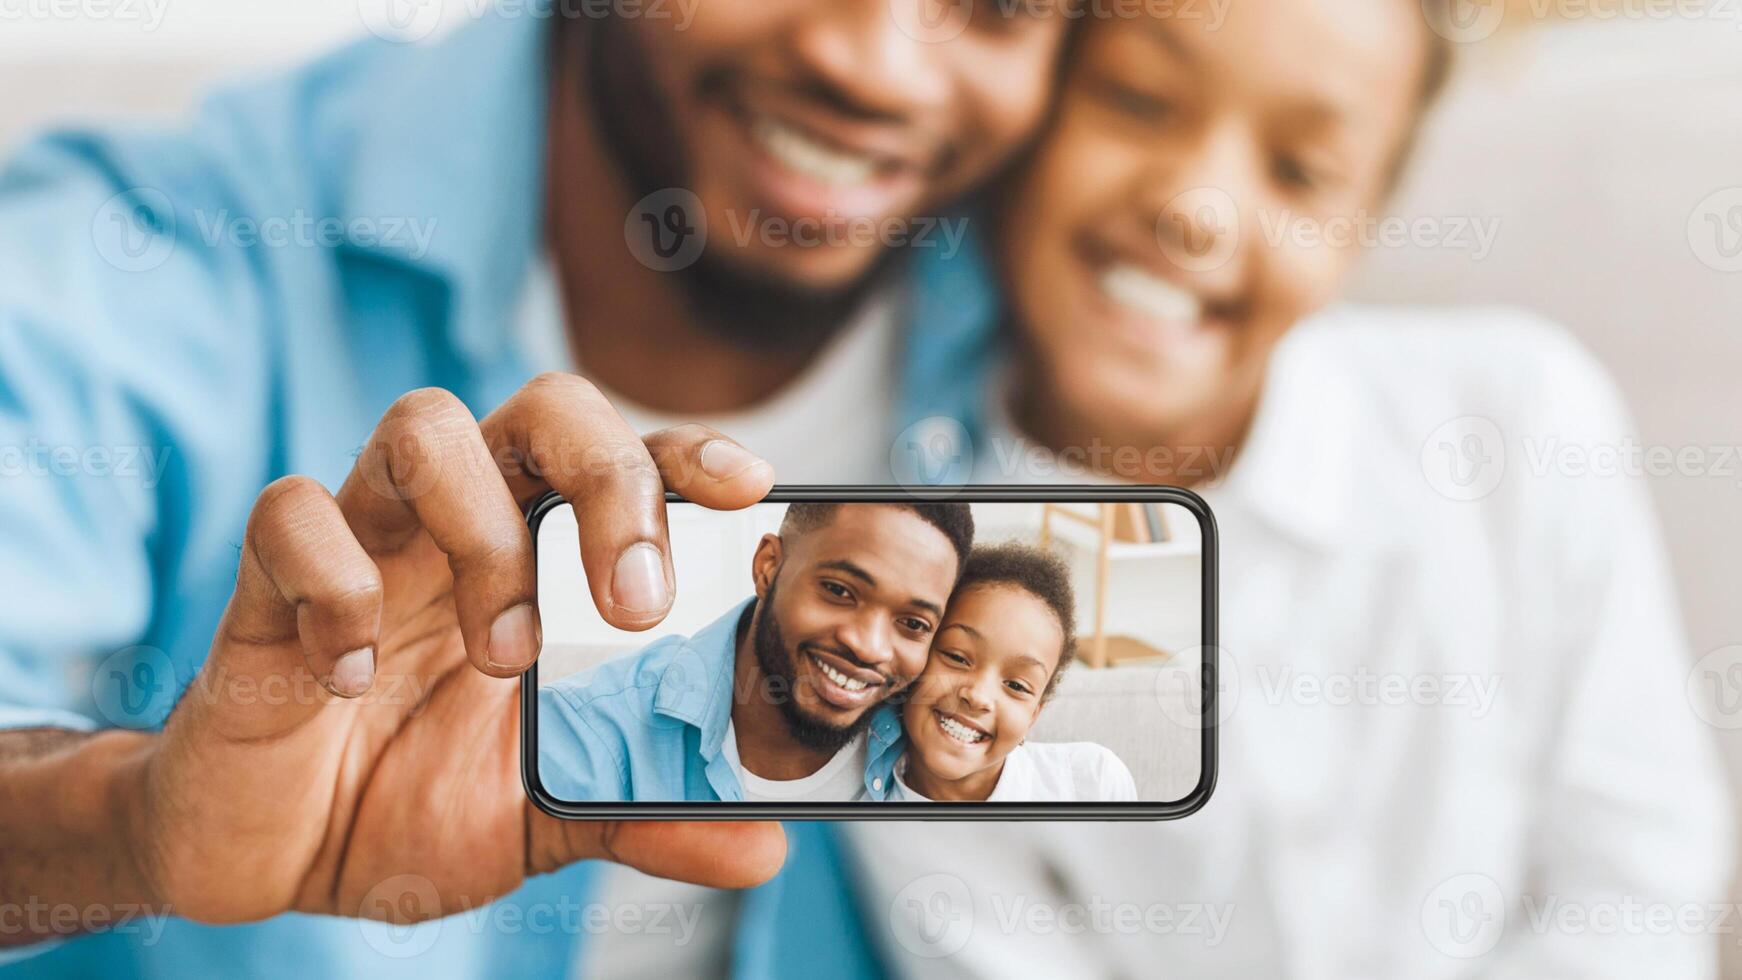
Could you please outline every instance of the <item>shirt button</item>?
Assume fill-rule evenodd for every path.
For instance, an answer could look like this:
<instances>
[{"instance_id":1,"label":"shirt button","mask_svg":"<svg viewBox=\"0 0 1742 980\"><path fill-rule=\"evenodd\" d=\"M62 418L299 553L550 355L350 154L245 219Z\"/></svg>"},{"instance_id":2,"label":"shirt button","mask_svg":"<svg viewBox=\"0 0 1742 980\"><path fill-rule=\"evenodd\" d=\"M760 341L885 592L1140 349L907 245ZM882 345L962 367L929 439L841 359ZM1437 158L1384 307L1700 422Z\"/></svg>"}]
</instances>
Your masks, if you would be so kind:
<instances>
[{"instance_id":1,"label":"shirt button","mask_svg":"<svg viewBox=\"0 0 1742 980\"><path fill-rule=\"evenodd\" d=\"M873 779L873 787L874 791L882 791L883 780L879 777Z\"/></svg>"}]
</instances>

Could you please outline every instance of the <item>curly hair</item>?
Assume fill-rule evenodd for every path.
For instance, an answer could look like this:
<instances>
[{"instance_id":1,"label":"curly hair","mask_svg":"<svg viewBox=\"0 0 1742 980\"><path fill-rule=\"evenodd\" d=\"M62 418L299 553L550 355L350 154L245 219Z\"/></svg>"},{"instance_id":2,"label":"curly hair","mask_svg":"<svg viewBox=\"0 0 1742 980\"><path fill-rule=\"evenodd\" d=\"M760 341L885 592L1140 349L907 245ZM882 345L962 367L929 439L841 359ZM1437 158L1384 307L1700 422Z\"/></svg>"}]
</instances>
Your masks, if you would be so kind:
<instances>
[{"instance_id":1,"label":"curly hair","mask_svg":"<svg viewBox=\"0 0 1742 980\"><path fill-rule=\"evenodd\" d=\"M1026 592L1043 602L1055 616L1061 628L1062 642L1058 663L1042 695L1042 702L1051 698L1066 667L1076 658L1075 622L1075 595L1068 566L1062 559L1050 552L1031 545L1014 542L974 547L955 590L957 595L973 587L1000 586L1013 587Z\"/></svg>"}]
</instances>

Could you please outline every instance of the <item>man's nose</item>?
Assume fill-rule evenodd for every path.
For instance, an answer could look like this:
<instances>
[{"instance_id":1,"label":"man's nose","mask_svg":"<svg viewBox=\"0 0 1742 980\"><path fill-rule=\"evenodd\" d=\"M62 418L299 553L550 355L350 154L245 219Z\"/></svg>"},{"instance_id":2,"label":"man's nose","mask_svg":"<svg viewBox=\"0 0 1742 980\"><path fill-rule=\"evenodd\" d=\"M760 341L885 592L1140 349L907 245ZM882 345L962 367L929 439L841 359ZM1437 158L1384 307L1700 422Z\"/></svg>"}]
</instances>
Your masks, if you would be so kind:
<instances>
[{"instance_id":1,"label":"man's nose","mask_svg":"<svg viewBox=\"0 0 1742 980\"><path fill-rule=\"evenodd\" d=\"M929 9L946 0L820 0L806 7L793 32L793 50L816 78L863 115L905 120L937 110L949 100L951 44L929 43L902 26L921 16L933 16Z\"/></svg>"},{"instance_id":2,"label":"man's nose","mask_svg":"<svg viewBox=\"0 0 1742 980\"><path fill-rule=\"evenodd\" d=\"M893 626L886 616L867 610L856 616L838 632L838 638L860 663L873 667L882 667L894 660L893 637Z\"/></svg>"}]
</instances>

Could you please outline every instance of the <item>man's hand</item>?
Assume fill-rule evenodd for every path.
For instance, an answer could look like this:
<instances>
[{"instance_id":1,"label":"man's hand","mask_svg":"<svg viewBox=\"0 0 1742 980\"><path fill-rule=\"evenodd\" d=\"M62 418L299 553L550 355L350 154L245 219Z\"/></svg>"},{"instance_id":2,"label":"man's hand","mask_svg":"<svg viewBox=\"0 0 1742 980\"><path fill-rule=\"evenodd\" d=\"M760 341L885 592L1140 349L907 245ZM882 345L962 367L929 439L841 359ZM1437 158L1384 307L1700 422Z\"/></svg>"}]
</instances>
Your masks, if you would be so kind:
<instances>
[{"instance_id":1,"label":"man's hand","mask_svg":"<svg viewBox=\"0 0 1742 980\"><path fill-rule=\"evenodd\" d=\"M528 876L586 858L607 858L665 877L727 887L752 885L771 877L785 857L778 824L565 823L536 811L526 799L519 778L517 675L532 663L541 644L532 543L521 509L548 488L562 493L577 510L582 557L596 606L607 621L626 630L652 628L670 609L674 589L662 493L670 489L711 508L740 508L762 499L774 480L770 465L708 429L690 425L639 438L591 385L576 376L546 375L531 382L480 424L454 396L436 389L409 393L386 414L336 498L312 480L292 477L274 483L259 497L245 535L237 584L205 666L159 736L139 746L124 762L115 797L131 811L125 837L147 898L195 920L238 923L290 910L394 918L418 915L364 899L377 884L404 873L430 880L445 911L507 893Z\"/></svg>"}]
</instances>

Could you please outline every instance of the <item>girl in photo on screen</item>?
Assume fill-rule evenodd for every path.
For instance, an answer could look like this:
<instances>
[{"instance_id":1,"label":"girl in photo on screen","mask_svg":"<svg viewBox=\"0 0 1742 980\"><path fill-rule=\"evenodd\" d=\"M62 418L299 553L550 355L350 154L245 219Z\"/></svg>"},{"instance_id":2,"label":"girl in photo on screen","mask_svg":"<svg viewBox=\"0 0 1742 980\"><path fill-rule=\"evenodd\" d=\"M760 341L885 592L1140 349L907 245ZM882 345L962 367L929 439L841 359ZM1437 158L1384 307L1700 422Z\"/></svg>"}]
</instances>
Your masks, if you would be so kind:
<instances>
[{"instance_id":1,"label":"girl in photo on screen","mask_svg":"<svg viewBox=\"0 0 1742 980\"><path fill-rule=\"evenodd\" d=\"M901 710L908 746L895 768L895 783L890 799L900 801L1089 802L1128 801L1137 799L1132 773L1109 748L1091 742L1045 743L1027 741L1027 736L1074 656L1074 595L1067 566L1051 553L1019 543L974 548L935 637L928 661Z\"/></svg>"}]
</instances>

